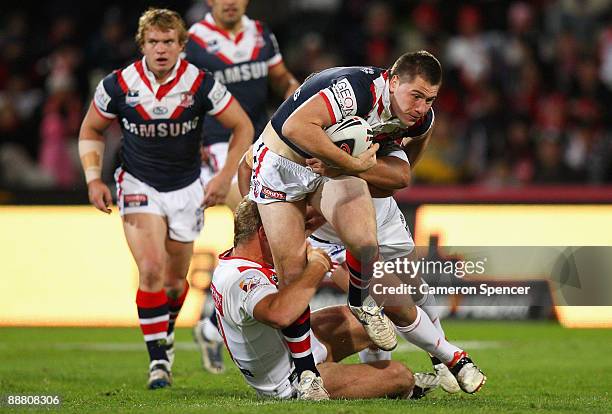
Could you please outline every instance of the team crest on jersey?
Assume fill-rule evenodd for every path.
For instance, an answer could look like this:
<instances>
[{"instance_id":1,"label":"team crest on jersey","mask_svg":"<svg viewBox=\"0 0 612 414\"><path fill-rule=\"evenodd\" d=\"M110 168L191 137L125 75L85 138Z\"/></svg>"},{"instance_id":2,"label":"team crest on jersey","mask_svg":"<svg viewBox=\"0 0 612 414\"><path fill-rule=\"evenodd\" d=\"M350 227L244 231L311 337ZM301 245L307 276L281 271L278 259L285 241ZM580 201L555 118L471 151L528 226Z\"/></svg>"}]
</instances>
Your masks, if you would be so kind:
<instances>
[{"instance_id":1,"label":"team crest on jersey","mask_svg":"<svg viewBox=\"0 0 612 414\"><path fill-rule=\"evenodd\" d=\"M214 54L220 51L220 46L218 40L214 39L213 39L206 43L206 49L207 53Z\"/></svg>"},{"instance_id":2,"label":"team crest on jersey","mask_svg":"<svg viewBox=\"0 0 612 414\"><path fill-rule=\"evenodd\" d=\"M126 104L132 107L134 107L138 105L140 101L139 92L139 90L137 90L129 89L126 95Z\"/></svg>"},{"instance_id":3,"label":"team crest on jersey","mask_svg":"<svg viewBox=\"0 0 612 414\"><path fill-rule=\"evenodd\" d=\"M185 92L181 94L181 100L179 104L179 106L186 108L188 108L194 105L194 95L189 92Z\"/></svg>"},{"instance_id":4,"label":"team crest on jersey","mask_svg":"<svg viewBox=\"0 0 612 414\"><path fill-rule=\"evenodd\" d=\"M265 41L262 35L258 34L256 38L256 47L261 48L263 48L265 45Z\"/></svg>"}]
</instances>

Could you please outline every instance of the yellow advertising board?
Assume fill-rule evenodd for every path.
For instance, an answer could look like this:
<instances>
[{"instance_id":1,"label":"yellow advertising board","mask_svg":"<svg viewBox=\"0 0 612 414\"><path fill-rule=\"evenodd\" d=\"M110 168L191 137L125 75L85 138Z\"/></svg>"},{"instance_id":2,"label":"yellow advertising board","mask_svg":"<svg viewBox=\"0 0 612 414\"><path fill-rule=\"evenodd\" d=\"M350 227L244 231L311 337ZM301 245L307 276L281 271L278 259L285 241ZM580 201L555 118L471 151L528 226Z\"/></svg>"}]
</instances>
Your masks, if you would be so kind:
<instances>
[{"instance_id":1,"label":"yellow advertising board","mask_svg":"<svg viewBox=\"0 0 612 414\"><path fill-rule=\"evenodd\" d=\"M121 221L116 210L109 216L101 213L89 206L60 206L56 207L0 207L0 325L25 326L55 325L72 326L137 326L135 299L138 281L137 270L124 238ZM612 221L612 206L575 206L425 205L416 210L415 241L420 246L427 245L432 235L438 235L440 245L453 246L570 246L587 245L612 246L612 233L607 229ZM191 326L198 317L203 297L201 287L205 286L216 263L216 256L232 244L233 223L230 211L223 206L206 210L204 231L196 242L196 250L188 278L195 288L191 289L177 323L181 326ZM612 326L612 307L556 307L561 322L567 326Z\"/></svg>"},{"instance_id":2,"label":"yellow advertising board","mask_svg":"<svg viewBox=\"0 0 612 414\"><path fill-rule=\"evenodd\" d=\"M0 207L0 325L132 326L137 326L135 298L138 284L138 273L124 237L120 218L116 208L110 216L101 213L90 206L60 206L56 207ZM190 269L190 279L201 285L215 263L215 256L232 245L233 223L231 212L225 206L206 209L204 229L196 243L196 255ZM203 297L202 289L191 289L177 323L180 326L191 326L198 318Z\"/></svg>"},{"instance_id":3,"label":"yellow advertising board","mask_svg":"<svg viewBox=\"0 0 612 414\"><path fill-rule=\"evenodd\" d=\"M438 245L443 246L612 246L612 232L610 228L612 221L612 206L608 205L423 205L417 209L415 224L415 243L419 246L426 246L430 244L432 237L436 237ZM556 306L555 310L560 321L565 327L612 327L612 307L604 306ZM527 274L515 276L533 278L535 274L529 274L527 269L523 269ZM602 277L612 277L609 273Z\"/></svg>"}]
</instances>

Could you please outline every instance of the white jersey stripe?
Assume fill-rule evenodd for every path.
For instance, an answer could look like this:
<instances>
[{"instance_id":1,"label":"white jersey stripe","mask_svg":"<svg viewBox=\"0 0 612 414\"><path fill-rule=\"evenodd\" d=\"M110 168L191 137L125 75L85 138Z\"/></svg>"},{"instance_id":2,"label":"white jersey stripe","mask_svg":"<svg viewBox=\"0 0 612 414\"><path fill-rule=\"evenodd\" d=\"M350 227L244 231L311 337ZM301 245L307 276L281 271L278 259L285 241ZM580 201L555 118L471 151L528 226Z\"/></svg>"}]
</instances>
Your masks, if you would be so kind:
<instances>
[{"instance_id":1,"label":"white jersey stripe","mask_svg":"<svg viewBox=\"0 0 612 414\"><path fill-rule=\"evenodd\" d=\"M267 64L269 68L277 65L281 63L282 63L283 59L281 54L276 54L276 55L269 59L268 58Z\"/></svg>"}]
</instances>

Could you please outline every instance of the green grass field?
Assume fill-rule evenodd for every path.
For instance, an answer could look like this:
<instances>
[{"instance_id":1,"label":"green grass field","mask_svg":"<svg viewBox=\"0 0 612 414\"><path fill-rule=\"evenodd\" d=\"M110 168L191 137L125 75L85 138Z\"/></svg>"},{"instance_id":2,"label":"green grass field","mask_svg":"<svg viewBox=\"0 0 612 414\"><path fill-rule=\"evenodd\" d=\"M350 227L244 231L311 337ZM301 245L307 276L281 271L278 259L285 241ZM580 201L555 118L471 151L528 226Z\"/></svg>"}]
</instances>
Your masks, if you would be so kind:
<instances>
[{"instance_id":1,"label":"green grass field","mask_svg":"<svg viewBox=\"0 0 612 414\"><path fill-rule=\"evenodd\" d=\"M61 395L62 401L58 411L113 413L117 412L184 413L192 412L245 413L297 412L302 413L382 413L399 412L438 413L586 412L595 413L612 412L612 330L576 330L564 329L555 323L479 322L461 322L447 321L445 326L448 337L464 345L488 376L487 385L476 395L449 395L438 389L421 401L384 400L338 401L319 403L266 401L257 399L233 365L226 374L216 376L204 372L200 367L199 354L192 342L190 330L180 328L177 335L178 347L174 371L174 385L169 389L150 391L145 389L147 359L144 345L138 329L30 328L0 328L0 392L6 402L6 395ZM431 369L426 355L404 344L394 354L394 358L407 364L415 371ZM23 410L0 404L0 412L15 412Z\"/></svg>"}]
</instances>

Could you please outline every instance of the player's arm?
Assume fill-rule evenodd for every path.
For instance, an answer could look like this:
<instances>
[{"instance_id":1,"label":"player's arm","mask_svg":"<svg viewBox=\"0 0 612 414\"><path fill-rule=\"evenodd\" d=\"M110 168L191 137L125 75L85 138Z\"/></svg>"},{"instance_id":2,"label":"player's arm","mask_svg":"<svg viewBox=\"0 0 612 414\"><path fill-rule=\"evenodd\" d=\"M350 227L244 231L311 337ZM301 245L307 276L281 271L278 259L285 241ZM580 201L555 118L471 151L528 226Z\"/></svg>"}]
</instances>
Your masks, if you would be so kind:
<instances>
[{"instance_id":1,"label":"player's arm","mask_svg":"<svg viewBox=\"0 0 612 414\"><path fill-rule=\"evenodd\" d=\"M369 184L381 189L394 191L404 188L410 185L411 177L410 168L410 164L399 158L392 156L382 156L377 159L377 164L370 169L357 175L359 177L363 179Z\"/></svg>"},{"instance_id":2,"label":"player's arm","mask_svg":"<svg viewBox=\"0 0 612 414\"><path fill-rule=\"evenodd\" d=\"M92 101L81 125L79 136L79 154L88 187L88 191L89 201L99 210L106 213L111 213L110 206L112 202L112 197L109 188L101 181L102 166L105 143L104 132L113 121L113 119L109 119L104 117L97 111Z\"/></svg>"},{"instance_id":3,"label":"player's arm","mask_svg":"<svg viewBox=\"0 0 612 414\"><path fill-rule=\"evenodd\" d=\"M409 160L412 169L420 159L430 140L432 135L435 122L435 116L433 108L430 108L426 115L421 121L408 130L408 135L402 139L402 147Z\"/></svg>"},{"instance_id":4,"label":"player's arm","mask_svg":"<svg viewBox=\"0 0 612 414\"><path fill-rule=\"evenodd\" d=\"M403 159L393 156L378 156L376 165L370 169L366 171L355 175L365 180L369 185L377 188L383 191L390 191L392 193L397 190L407 187L410 183L411 177L410 164ZM307 159L307 164L314 172L324 176L333 177L340 175L347 174L347 172L327 166L321 161L317 159Z\"/></svg>"},{"instance_id":5,"label":"player's arm","mask_svg":"<svg viewBox=\"0 0 612 414\"><path fill-rule=\"evenodd\" d=\"M304 311L307 307L310 301L316 292L320 282L324 276L331 268L331 261L327 255L322 250L313 248L308 246L307 254L308 258L308 263L302 274L297 278L277 292L266 296L257 303L253 310L253 315L257 320L275 328L280 329L286 328L294 322Z\"/></svg>"},{"instance_id":6,"label":"player's arm","mask_svg":"<svg viewBox=\"0 0 612 414\"><path fill-rule=\"evenodd\" d=\"M299 86L299 82L295 78L282 61L281 62L269 68L269 72L268 73L271 86L279 96L281 96L285 99L293 95Z\"/></svg>"},{"instance_id":7,"label":"player's arm","mask_svg":"<svg viewBox=\"0 0 612 414\"><path fill-rule=\"evenodd\" d=\"M373 145L357 157L353 157L335 146L322 128L332 125L332 120L324 98L319 94L314 96L296 110L284 123L282 129L282 134L307 152L320 159L327 164L351 173L357 173L365 171L376 164L376 152L378 148L378 144Z\"/></svg>"},{"instance_id":8,"label":"player's arm","mask_svg":"<svg viewBox=\"0 0 612 414\"><path fill-rule=\"evenodd\" d=\"M252 168L253 156L253 146L251 145L247 151L243 155L240 161L238 169L238 184L240 193L243 197L247 195L249 191Z\"/></svg>"},{"instance_id":9,"label":"player's arm","mask_svg":"<svg viewBox=\"0 0 612 414\"><path fill-rule=\"evenodd\" d=\"M215 117L225 128L231 130L232 134L229 143L226 163L223 167L209 183L206 189L206 193L203 204L207 207L223 203L224 202L232 180L238 169L238 165L242 156L247 150L252 142L254 134L254 128L249 118L236 99L232 99L227 107Z\"/></svg>"},{"instance_id":10,"label":"player's arm","mask_svg":"<svg viewBox=\"0 0 612 414\"><path fill-rule=\"evenodd\" d=\"M420 159L430 140L432 135L433 130L432 128L420 138L418 140L412 139L403 145L403 149L408 157L410 164L413 168Z\"/></svg>"}]
</instances>

